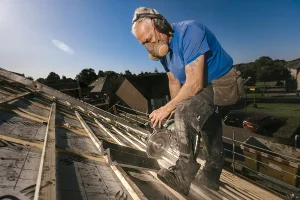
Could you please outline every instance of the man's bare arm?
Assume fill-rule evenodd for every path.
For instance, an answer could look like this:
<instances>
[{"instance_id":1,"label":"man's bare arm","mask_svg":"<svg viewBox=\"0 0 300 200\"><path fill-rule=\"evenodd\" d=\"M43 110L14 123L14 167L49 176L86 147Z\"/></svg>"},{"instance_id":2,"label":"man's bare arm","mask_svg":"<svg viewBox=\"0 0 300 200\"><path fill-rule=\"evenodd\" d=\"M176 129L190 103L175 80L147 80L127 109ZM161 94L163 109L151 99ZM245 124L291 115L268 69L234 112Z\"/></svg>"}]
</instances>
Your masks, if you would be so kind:
<instances>
[{"instance_id":1,"label":"man's bare arm","mask_svg":"<svg viewBox=\"0 0 300 200\"><path fill-rule=\"evenodd\" d=\"M178 103L195 95L196 94L201 90L203 86L204 66L205 62L204 55L201 55L195 60L189 64L185 66L186 76L186 82L180 89L178 93L169 103L165 105L166 108L169 112L173 111L176 107Z\"/></svg>"},{"instance_id":2,"label":"man's bare arm","mask_svg":"<svg viewBox=\"0 0 300 200\"><path fill-rule=\"evenodd\" d=\"M203 85L204 63L205 63L204 56L205 55L201 55L195 60L189 64L185 66L186 77L186 81L180 89L177 95L169 102L164 106L158 109L159 110L154 110L149 116L153 125L154 128L157 124L160 128L161 126L162 120L166 118L172 111L174 111L178 103L193 96L199 92L202 89Z\"/></svg>"},{"instance_id":3,"label":"man's bare arm","mask_svg":"<svg viewBox=\"0 0 300 200\"><path fill-rule=\"evenodd\" d=\"M178 93L181 87L181 84L179 80L170 72L167 73L167 74L169 81L169 87L171 98L171 99L175 98L175 97Z\"/></svg>"}]
</instances>

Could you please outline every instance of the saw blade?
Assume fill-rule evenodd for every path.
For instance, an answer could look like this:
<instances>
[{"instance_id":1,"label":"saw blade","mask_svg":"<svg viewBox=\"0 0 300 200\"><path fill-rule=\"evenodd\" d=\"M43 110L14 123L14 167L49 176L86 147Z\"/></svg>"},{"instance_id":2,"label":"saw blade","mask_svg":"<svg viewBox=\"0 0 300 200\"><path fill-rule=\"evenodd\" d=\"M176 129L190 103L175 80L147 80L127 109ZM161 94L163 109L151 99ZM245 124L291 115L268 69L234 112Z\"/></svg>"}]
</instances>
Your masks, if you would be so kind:
<instances>
[{"instance_id":1,"label":"saw blade","mask_svg":"<svg viewBox=\"0 0 300 200\"><path fill-rule=\"evenodd\" d=\"M170 138L168 133L166 132L158 132L154 133L150 136L149 137L147 141L147 151L146 151L148 156L153 158L158 159L162 157L164 153L170 146Z\"/></svg>"}]
</instances>

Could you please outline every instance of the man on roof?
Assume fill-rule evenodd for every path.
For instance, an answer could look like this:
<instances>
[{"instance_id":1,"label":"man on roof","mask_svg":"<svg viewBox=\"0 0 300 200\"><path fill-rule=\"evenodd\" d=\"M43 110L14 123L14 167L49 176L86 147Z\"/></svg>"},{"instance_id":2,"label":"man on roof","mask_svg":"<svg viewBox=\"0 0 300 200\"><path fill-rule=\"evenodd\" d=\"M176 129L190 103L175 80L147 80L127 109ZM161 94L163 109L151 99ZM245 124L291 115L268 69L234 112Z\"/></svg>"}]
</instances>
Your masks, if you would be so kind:
<instances>
[{"instance_id":1,"label":"man on roof","mask_svg":"<svg viewBox=\"0 0 300 200\"><path fill-rule=\"evenodd\" d=\"M162 121L169 116L171 112L175 111L175 132L178 138L180 155L175 165L167 169L161 169L158 173L158 178L172 188L185 195L189 194L190 186L192 181L196 176L196 181L211 189L215 190L219 190L219 180L224 162L224 151L222 139L222 131L221 118L218 112L218 108L214 103L214 92L211 82L226 74L232 69L233 61L231 57L222 47L214 35L206 26L195 20L185 21L169 24L165 18L152 8L140 7L135 10L132 22L132 33L140 43L145 46L149 53L149 57L153 60L160 61L166 72L169 79L169 88L171 96L171 100L164 106L152 112L149 116L154 127L161 126ZM206 163L202 171L199 165L196 160L198 155L195 149L199 148L199 142L195 142L196 135L200 135L202 139L207 152L206 159Z\"/></svg>"}]
</instances>

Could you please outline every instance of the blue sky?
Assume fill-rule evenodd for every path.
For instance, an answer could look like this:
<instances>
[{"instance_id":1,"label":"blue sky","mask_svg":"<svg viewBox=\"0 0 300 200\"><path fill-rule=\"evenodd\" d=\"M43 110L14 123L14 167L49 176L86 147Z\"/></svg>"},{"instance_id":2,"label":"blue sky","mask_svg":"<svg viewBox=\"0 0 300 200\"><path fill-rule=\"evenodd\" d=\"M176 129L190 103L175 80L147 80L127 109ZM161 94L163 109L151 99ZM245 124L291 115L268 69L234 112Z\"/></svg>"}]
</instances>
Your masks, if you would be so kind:
<instances>
[{"instance_id":1,"label":"blue sky","mask_svg":"<svg viewBox=\"0 0 300 200\"><path fill-rule=\"evenodd\" d=\"M93 68L96 72L110 70L118 72L123 72L127 69L135 73L146 71L163 70L159 62L155 62L148 59L147 51L138 42L131 33L131 22L135 8L141 6L155 8L166 17L169 22L175 22L194 19L204 23L216 36L223 47L233 58L235 63L250 62L264 55L269 56L273 59L279 59L292 60L300 57L300 0L184 0L81 0L0 0L0 67L34 77L46 77L51 71L73 78L84 68Z\"/></svg>"}]
</instances>

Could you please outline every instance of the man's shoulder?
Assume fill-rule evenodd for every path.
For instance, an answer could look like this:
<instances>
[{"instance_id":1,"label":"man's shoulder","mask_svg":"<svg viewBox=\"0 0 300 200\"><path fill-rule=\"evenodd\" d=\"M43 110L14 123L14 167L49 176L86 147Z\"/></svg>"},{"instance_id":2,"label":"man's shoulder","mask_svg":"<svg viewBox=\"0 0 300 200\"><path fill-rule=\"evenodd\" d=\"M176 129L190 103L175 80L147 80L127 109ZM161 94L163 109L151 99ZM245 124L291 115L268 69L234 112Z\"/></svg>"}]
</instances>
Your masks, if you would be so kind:
<instances>
[{"instance_id":1,"label":"man's shoulder","mask_svg":"<svg viewBox=\"0 0 300 200\"><path fill-rule=\"evenodd\" d=\"M186 20L184 21L183 21L175 23L172 24L175 30L176 32L176 30L179 31L184 31L190 26L196 26L202 29L203 27L204 29L205 25L198 21L194 20Z\"/></svg>"}]
</instances>

